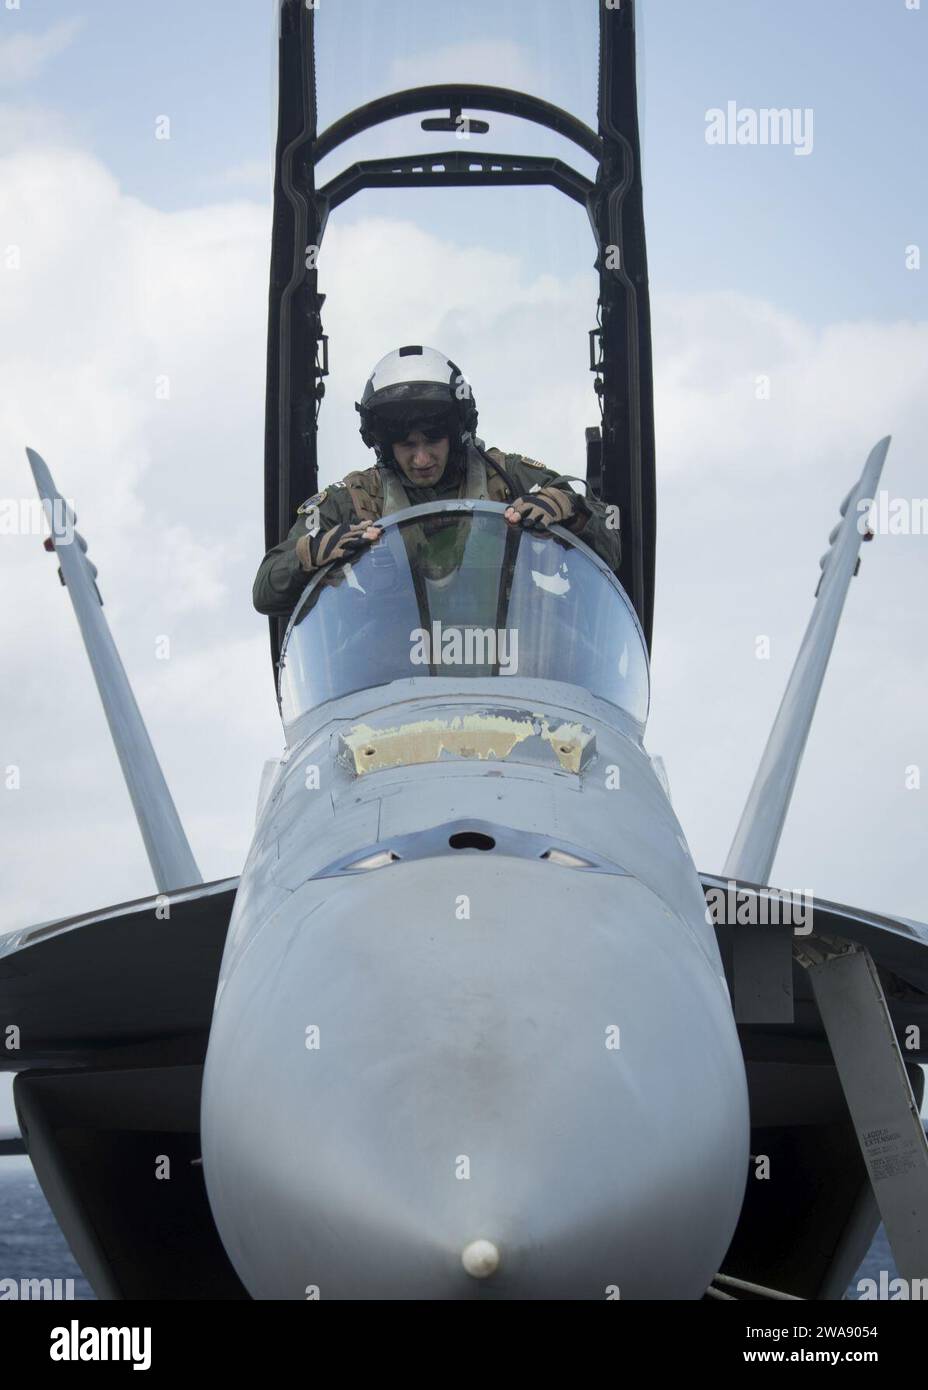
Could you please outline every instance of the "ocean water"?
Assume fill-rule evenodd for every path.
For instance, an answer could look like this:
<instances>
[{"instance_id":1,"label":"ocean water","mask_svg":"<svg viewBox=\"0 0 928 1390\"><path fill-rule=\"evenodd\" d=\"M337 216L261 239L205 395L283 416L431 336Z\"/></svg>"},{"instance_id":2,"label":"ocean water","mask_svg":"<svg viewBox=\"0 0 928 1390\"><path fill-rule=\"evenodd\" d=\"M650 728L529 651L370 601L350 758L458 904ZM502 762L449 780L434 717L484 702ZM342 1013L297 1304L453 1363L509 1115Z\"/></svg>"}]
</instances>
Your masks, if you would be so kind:
<instances>
[{"instance_id":1,"label":"ocean water","mask_svg":"<svg viewBox=\"0 0 928 1390\"><path fill-rule=\"evenodd\" d=\"M31 1170L23 1170L17 1162L17 1171L0 1174L0 1278L21 1278L74 1279L74 1296L78 1299L92 1299L96 1296L82 1274ZM885 1233L881 1226L866 1258L844 1297L857 1300L856 1281L867 1276L878 1280L881 1269L887 1271L889 1279L896 1277L897 1272Z\"/></svg>"},{"instance_id":2,"label":"ocean water","mask_svg":"<svg viewBox=\"0 0 928 1390\"><path fill-rule=\"evenodd\" d=\"M0 1173L0 1279L12 1278L73 1279L75 1299L95 1299L92 1288L84 1277L30 1168L24 1170L16 1163L17 1172ZM12 1165L12 1160L0 1157L0 1163Z\"/></svg>"}]
</instances>

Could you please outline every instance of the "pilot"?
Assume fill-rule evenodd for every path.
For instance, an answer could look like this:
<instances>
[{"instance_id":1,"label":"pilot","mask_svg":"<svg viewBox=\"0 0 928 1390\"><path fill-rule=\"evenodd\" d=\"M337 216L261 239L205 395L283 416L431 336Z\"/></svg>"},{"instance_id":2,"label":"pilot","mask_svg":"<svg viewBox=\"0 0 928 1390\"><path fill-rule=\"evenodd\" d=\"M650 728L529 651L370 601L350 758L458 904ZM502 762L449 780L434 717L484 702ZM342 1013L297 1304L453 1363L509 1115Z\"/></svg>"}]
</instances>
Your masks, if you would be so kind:
<instances>
[{"instance_id":1,"label":"pilot","mask_svg":"<svg viewBox=\"0 0 928 1390\"><path fill-rule=\"evenodd\" d=\"M421 346L404 346L386 355L375 365L356 408L361 416L361 439L376 452L376 465L353 473L302 503L288 538L270 550L261 563L253 587L254 607L263 614L289 616L313 572L333 561L348 560L382 534L376 524L381 517L421 503L464 497L510 502L504 514L508 523L543 533L552 523L566 527L594 549L615 573L620 565L620 535L601 500L574 492L567 477L521 455L485 448L476 436L477 411L473 393L458 367L437 350Z\"/></svg>"}]
</instances>

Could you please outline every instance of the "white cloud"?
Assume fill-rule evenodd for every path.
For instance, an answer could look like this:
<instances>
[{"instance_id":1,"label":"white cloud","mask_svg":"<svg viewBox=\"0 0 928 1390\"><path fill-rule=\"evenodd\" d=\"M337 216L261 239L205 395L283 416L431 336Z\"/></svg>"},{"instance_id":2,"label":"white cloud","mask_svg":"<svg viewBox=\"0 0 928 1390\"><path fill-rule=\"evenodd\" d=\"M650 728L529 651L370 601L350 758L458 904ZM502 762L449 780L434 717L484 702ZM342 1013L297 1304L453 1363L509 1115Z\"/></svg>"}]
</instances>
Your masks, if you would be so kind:
<instances>
[{"instance_id":1,"label":"white cloud","mask_svg":"<svg viewBox=\"0 0 928 1390\"><path fill-rule=\"evenodd\" d=\"M84 20L79 17L57 23L41 34L6 34L0 38L0 85L10 85L34 80L50 62L68 48L84 26Z\"/></svg>"},{"instance_id":2,"label":"white cloud","mask_svg":"<svg viewBox=\"0 0 928 1390\"><path fill-rule=\"evenodd\" d=\"M205 874L237 872L247 847L261 762L280 743L263 622L249 609L251 579L261 550L261 466L268 213L245 202L165 215L125 195L98 161L75 149L31 149L0 160L0 225L20 251L20 268L0 271L4 332L0 360L5 386L0 403L0 495L28 500L33 488L23 449L29 443L42 452L63 492L74 499L112 627ZM54 564L34 536L12 536L0 545L3 584L18 600L0 613L0 643L16 656L22 680L6 688L3 763L22 767L22 791L2 793L0 809L7 852L18 862L17 882L6 883L4 928L97 906L148 891L150 876L67 597L54 580ZM245 690L255 695L249 732L231 751L221 743ZM171 637L171 661L155 661L155 638ZM188 672L200 666L214 671L214 689L203 671L191 686ZM194 691L187 701L164 698L175 689ZM196 828L205 820L211 840L197 839ZM65 224L57 213L63 199L70 210ZM56 872L42 869L50 855Z\"/></svg>"},{"instance_id":3,"label":"white cloud","mask_svg":"<svg viewBox=\"0 0 928 1390\"><path fill-rule=\"evenodd\" d=\"M892 324L863 321L832 324L819 331L758 301L729 294L660 297L654 315L655 372L660 456L665 466L687 470L695 438L712 445L714 466L753 478L758 467L772 466L783 479L800 471L805 481L823 452L845 448L855 458L864 442L891 433L900 413L908 413L919 396L918 383L923 376L927 325L911 322ZM758 378L769 377L769 400L758 398Z\"/></svg>"}]
</instances>

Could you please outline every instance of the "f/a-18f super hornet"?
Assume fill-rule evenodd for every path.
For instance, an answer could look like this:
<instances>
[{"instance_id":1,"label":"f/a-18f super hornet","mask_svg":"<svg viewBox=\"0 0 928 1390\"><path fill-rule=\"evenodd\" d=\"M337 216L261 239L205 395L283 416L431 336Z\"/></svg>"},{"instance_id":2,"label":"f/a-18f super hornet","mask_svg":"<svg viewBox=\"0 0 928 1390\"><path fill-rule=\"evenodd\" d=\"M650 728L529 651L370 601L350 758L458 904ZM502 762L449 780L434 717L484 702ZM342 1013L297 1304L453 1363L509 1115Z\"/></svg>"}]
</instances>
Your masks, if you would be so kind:
<instances>
[{"instance_id":1,"label":"f/a-18f super hornet","mask_svg":"<svg viewBox=\"0 0 928 1390\"><path fill-rule=\"evenodd\" d=\"M271 618L271 642L286 749L262 778L254 839L240 878L203 884L104 621L93 568L42 459L29 452L39 492L56 518L50 540L74 605L152 863L158 895L12 934L0 943L0 1019L21 1129L3 1147L27 1151L54 1213L97 1294L109 1298L840 1298L883 1217L902 1276L927 1274L928 1152L918 1116L928 1007L928 927L813 899L792 915L769 879L804 745L889 441L878 443L840 509L807 631L722 874L696 871L659 762L644 750L654 583L655 498L649 317L638 136L633 3L602 8L598 130L528 94L457 83L392 93L317 130L313 8L280 0L279 117L270 295L266 477L267 548L282 541L317 488L316 423L329 361L315 257L330 212L362 188L549 184L586 208L595 239L601 291L591 357L601 418L586 436L586 480L622 520L618 574L567 528L543 536L506 524L504 503L466 497L391 510L371 548L312 574L291 616ZM504 112L558 132L597 160L592 181L557 159L449 152L360 162L317 187L316 163L350 137L397 116L433 112L425 129L455 130L463 112ZM435 634L464 643L449 664ZM500 644L518 635L514 667Z\"/></svg>"}]
</instances>

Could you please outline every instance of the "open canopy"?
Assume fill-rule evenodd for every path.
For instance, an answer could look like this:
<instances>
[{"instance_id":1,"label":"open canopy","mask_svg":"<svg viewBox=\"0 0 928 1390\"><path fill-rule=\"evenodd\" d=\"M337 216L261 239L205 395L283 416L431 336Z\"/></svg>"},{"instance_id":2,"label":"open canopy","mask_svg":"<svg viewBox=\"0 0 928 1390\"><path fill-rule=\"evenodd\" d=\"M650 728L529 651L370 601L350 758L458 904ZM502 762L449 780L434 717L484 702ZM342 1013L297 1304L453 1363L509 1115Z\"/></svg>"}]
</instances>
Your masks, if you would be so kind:
<instances>
[{"instance_id":1,"label":"open canopy","mask_svg":"<svg viewBox=\"0 0 928 1390\"><path fill-rule=\"evenodd\" d=\"M605 501L619 506L622 535L621 579L650 645L653 617L655 526L654 442L649 304L641 184L635 52L635 1L599 6L598 127L596 131L570 113L536 96L507 88L467 82L426 85L375 98L319 131L317 121L315 30L326 22L301 0L280 0L278 121L269 310L265 490L266 545L269 549L286 536L301 502L318 489L317 422L330 362L316 258L331 212L362 190L377 188L497 187L544 184L585 207L595 241L599 294L589 350L600 419L586 430L586 478ZM466 148L356 161L325 181L317 180L317 164L363 131L421 112L423 130L456 132L465 120L470 137ZM596 162L592 180L557 156L496 154L481 148L492 126L472 112L513 116L572 144ZM282 623L271 618L272 654L278 660Z\"/></svg>"}]
</instances>

